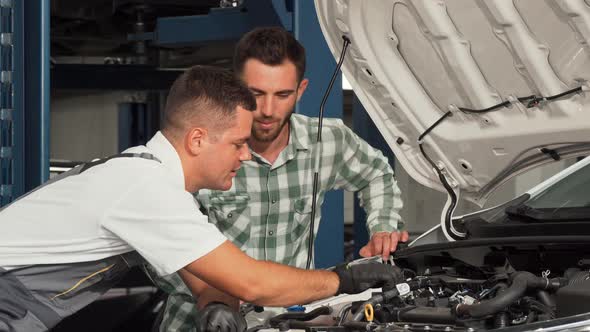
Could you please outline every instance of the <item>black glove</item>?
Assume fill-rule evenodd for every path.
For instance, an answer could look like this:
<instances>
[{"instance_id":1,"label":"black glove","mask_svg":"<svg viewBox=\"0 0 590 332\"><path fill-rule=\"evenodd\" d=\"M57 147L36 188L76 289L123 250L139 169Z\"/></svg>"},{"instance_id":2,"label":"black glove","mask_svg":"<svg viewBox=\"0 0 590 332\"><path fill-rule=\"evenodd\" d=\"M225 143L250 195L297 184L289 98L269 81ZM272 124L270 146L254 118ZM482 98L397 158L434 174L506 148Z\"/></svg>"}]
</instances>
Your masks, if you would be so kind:
<instances>
[{"instance_id":1,"label":"black glove","mask_svg":"<svg viewBox=\"0 0 590 332\"><path fill-rule=\"evenodd\" d=\"M216 301L205 306L199 313L197 320L198 332L241 332L246 331L247 324L243 316L235 310L233 310L227 305Z\"/></svg>"},{"instance_id":2,"label":"black glove","mask_svg":"<svg viewBox=\"0 0 590 332\"><path fill-rule=\"evenodd\" d=\"M404 280L402 271L398 267L378 262L372 262L368 263L358 264L353 265L345 264L336 266L333 271L338 275L340 282L337 294L345 293L350 294L360 293L370 288L376 288L388 285L400 283Z\"/></svg>"}]
</instances>

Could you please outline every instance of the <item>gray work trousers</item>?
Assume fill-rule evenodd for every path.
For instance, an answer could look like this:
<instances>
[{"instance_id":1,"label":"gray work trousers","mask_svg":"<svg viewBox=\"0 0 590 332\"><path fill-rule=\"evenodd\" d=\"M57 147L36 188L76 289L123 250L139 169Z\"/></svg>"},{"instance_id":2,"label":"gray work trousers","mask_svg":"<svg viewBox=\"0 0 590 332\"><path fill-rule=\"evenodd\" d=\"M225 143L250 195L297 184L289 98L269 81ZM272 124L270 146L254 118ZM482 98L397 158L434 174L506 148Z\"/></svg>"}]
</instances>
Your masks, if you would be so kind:
<instances>
[{"instance_id":1,"label":"gray work trousers","mask_svg":"<svg viewBox=\"0 0 590 332\"><path fill-rule=\"evenodd\" d=\"M0 267L0 332L28 332L45 331L53 327L66 317L76 312L97 299L116 284L133 266L143 264L144 260L135 251L110 257L96 261L64 264L32 265L6 271Z\"/></svg>"}]
</instances>

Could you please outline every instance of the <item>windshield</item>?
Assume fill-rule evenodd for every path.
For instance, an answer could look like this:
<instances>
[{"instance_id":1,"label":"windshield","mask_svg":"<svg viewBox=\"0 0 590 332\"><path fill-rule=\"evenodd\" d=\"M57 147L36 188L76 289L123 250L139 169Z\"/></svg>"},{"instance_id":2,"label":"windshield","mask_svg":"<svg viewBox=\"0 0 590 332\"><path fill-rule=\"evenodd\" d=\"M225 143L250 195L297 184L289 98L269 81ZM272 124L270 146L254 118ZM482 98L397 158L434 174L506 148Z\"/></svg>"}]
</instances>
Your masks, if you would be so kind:
<instances>
[{"instance_id":1,"label":"windshield","mask_svg":"<svg viewBox=\"0 0 590 332\"><path fill-rule=\"evenodd\" d=\"M508 217L522 221L530 220L550 222L555 221L568 221L572 222L586 221L590 220L590 197L589 193L590 183L590 163L587 161L571 166L576 169L539 193L530 195L525 201L507 207L505 211Z\"/></svg>"},{"instance_id":2,"label":"windshield","mask_svg":"<svg viewBox=\"0 0 590 332\"><path fill-rule=\"evenodd\" d=\"M524 222L559 222L586 222L590 220L590 161L590 157L572 166L575 170L538 192L533 190L499 206L473 214L465 216L460 220L466 225L477 225L481 220L484 224Z\"/></svg>"},{"instance_id":3,"label":"windshield","mask_svg":"<svg viewBox=\"0 0 590 332\"><path fill-rule=\"evenodd\" d=\"M527 206L536 209L553 209L555 213L558 209L572 208L579 208L590 207L590 163L562 179L558 182L524 203Z\"/></svg>"}]
</instances>

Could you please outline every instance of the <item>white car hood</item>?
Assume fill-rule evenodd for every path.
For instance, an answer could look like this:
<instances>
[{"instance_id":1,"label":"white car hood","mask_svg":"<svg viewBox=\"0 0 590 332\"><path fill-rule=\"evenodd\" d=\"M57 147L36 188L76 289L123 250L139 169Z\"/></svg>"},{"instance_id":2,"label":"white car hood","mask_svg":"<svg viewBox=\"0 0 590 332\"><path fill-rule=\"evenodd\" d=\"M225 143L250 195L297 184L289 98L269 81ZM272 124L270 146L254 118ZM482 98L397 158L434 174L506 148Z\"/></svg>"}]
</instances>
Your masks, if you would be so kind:
<instances>
[{"instance_id":1,"label":"white car hood","mask_svg":"<svg viewBox=\"0 0 590 332\"><path fill-rule=\"evenodd\" d=\"M358 97L391 148L402 167L419 183L444 192L439 177L421 153L418 142L418 137L449 110L452 114L425 136L423 142L424 149L461 197L481 205L491 191L512 176L527 169L562 158L589 154L590 145L590 0L497 0L467 1L415 0L314 0L323 34L337 61L343 48L343 35L351 41L342 69ZM528 101L518 102L515 98L533 95L549 97L581 86L577 92L527 108ZM479 110L510 100L509 106L490 112L474 114L460 111L459 107Z\"/></svg>"}]
</instances>

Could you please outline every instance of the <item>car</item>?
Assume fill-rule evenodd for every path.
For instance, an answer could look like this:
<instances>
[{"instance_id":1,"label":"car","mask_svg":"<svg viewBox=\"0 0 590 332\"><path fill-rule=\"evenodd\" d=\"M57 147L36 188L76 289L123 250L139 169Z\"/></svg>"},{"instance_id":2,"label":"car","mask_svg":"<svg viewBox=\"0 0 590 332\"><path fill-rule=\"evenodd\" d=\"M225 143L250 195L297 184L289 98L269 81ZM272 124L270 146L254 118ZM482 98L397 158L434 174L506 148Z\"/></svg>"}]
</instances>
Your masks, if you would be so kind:
<instances>
[{"instance_id":1,"label":"car","mask_svg":"<svg viewBox=\"0 0 590 332\"><path fill-rule=\"evenodd\" d=\"M300 330L314 331L587 331L590 327L590 157L590 53L590 2L581 0L544 1L530 0L443 1L377 0L314 0L320 24L328 45L358 97L405 171L419 183L447 194L447 201L435 226L406 247L394 252L391 262L404 271L405 282L355 295L342 295L299 308L251 313L246 316L252 331ZM482 206L492 193L512 178L534 168L569 159L573 165L518 196L494 207L459 216L454 212L460 199Z\"/></svg>"}]
</instances>

